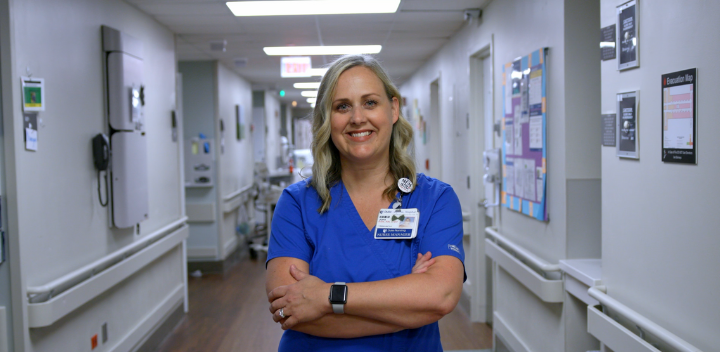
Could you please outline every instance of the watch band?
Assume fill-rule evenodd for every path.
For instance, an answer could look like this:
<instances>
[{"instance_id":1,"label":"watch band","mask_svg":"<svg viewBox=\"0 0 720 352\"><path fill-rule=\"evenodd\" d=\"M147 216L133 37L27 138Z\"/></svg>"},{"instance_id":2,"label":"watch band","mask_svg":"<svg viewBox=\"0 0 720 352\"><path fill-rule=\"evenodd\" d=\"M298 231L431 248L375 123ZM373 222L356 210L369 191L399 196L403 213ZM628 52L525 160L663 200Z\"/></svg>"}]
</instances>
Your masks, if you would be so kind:
<instances>
[{"instance_id":1,"label":"watch band","mask_svg":"<svg viewBox=\"0 0 720 352\"><path fill-rule=\"evenodd\" d=\"M331 303L334 315L335 314L344 314L344 309L345 303L339 304L341 303ZM335 282L334 285L346 285L346 283L344 282Z\"/></svg>"}]
</instances>

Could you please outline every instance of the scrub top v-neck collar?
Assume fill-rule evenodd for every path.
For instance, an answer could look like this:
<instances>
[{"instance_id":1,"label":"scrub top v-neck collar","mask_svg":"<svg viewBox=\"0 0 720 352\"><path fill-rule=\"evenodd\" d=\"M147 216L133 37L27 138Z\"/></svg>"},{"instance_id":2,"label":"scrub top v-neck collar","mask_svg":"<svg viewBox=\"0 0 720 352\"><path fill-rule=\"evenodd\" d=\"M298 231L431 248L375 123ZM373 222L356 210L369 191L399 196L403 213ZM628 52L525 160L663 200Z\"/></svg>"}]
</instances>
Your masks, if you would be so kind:
<instances>
[{"instance_id":1,"label":"scrub top v-neck collar","mask_svg":"<svg viewBox=\"0 0 720 352\"><path fill-rule=\"evenodd\" d=\"M376 226L375 224L371 229L368 229L358 211L347 190L342 181L340 181L339 185L341 189L341 200L340 198L341 207L346 207L346 213L351 213L356 226L368 232L373 236ZM397 192L396 196L387 208L388 209L392 209L400 194L401 193ZM342 199L343 197L347 197L347 202Z\"/></svg>"},{"instance_id":2,"label":"scrub top v-neck collar","mask_svg":"<svg viewBox=\"0 0 720 352\"><path fill-rule=\"evenodd\" d=\"M344 185L341 180L340 184L341 190L340 208L351 218L351 224L354 234L360 235L364 242L371 250L370 252L375 256L379 263L383 263L384 268L391 277L398 277L404 275L402 267L398 267L398 263L390 261L392 256L387 251L385 241L397 241L395 240L378 240L374 239L375 226L369 230L367 228ZM394 202L387 209L391 209ZM400 240L403 241L415 241L411 240Z\"/></svg>"}]
</instances>

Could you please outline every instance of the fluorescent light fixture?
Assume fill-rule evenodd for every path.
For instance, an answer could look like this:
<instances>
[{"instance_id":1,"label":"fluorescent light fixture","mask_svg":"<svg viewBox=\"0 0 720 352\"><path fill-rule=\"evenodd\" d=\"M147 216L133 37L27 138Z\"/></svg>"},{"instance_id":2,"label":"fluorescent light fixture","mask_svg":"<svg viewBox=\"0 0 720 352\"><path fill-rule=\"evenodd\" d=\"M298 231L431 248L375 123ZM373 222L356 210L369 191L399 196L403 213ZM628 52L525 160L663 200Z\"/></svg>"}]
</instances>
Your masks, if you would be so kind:
<instances>
[{"instance_id":1,"label":"fluorescent light fixture","mask_svg":"<svg viewBox=\"0 0 720 352\"><path fill-rule=\"evenodd\" d=\"M313 1L242 1L226 2L226 4L235 16L274 16L297 15L318 15L341 14L395 13L399 6L400 0L317 0Z\"/></svg>"},{"instance_id":2,"label":"fluorescent light fixture","mask_svg":"<svg viewBox=\"0 0 720 352\"><path fill-rule=\"evenodd\" d=\"M317 99L315 98L307 98L307 100L306 100L308 103L315 104Z\"/></svg>"},{"instance_id":3,"label":"fluorescent light fixture","mask_svg":"<svg viewBox=\"0 0 720 352\"><path fill-rule=\"evenodd\" d=\"M313 98L317 97L318 91L301 91L301 96L306 97Z\"/></svg>"},{"instance_id":4,"label":"fluorescent light fixture","mask_svg":"<svg viewBox=\"0 0 720 352\"><path fill-rule=\"evenodd\" d=\"M276 47L264 47L263 49L268 56L301 56L324 55L335 55L358 54L378 54L382 49L382 45L349 45L347 46L298 46Z\"/></svg>"},{"instance_id":5,"label":"fluorescent light fixture","mask_svg":"<svg viewBox=\"0 0 720 352\"><path fill-rule=\"evenodd\" d=\"M294 83L293 86L296 89L319 89L320 83L321 82L297 82L299 83Z\"/></svg>"},{"instance_id":6,"label":"fluorescent light fixture","mask_svg":"<svg viewBox=\"0 0 720 352\"><path fill-rule=\"evenodd\" d=\"M310 70L311 76L318 76L322 77L328 70L328 68L311 68Z\"/></svg>"}]
</instances>

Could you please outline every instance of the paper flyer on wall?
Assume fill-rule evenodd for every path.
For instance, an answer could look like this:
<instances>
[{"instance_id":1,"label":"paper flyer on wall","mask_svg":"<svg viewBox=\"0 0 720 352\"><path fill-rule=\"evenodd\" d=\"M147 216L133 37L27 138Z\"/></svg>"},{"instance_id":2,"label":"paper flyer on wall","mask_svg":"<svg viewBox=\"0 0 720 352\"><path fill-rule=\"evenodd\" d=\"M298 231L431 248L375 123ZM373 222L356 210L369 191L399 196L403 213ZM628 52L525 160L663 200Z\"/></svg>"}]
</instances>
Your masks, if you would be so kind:
<instances>
[{"instance_id":1,"label":"paper flyer on wall","mask_svg":"<svg viewBox=\"0 0 720 352\"><path fill-rule=\"evenodd\" d=\"M503 116L504 120L503 133L503 163L505 171L503 177L503 206L543 221L548 220L545 190L547 177L545 168L547 143L546 84L546 73L545 58L547 49L543 48L523 57L518 58L503 66Z\"/></svg>"},{"instance_id":2,"label":"paper flyer on wall","mask_svg":"<svg viewBox=\"0 0 720 352\"><path fill-rule=\"evenodd\" d=\"M697 74L697 69L690 69L662 75L662 162L697 164L696 120Z\"/></svg>"}]
</instances>

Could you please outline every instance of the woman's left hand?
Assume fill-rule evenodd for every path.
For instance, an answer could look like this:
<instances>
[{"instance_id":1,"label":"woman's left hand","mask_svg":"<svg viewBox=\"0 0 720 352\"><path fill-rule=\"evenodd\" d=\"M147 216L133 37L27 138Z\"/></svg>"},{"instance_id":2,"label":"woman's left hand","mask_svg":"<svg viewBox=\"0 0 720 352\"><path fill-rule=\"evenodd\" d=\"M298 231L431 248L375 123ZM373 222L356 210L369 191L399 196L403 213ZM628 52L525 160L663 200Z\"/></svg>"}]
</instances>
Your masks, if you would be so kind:
<instances>
[{"instance_id":1,"label":"woman's left hand","mask_svg":"<svg viewBox=\"0 0 720 352\"><path fill-rule=\"evenodd\" d=\"M333 311L326 295L331 286L318 278L300 270L295 265L291 265L289 270L292 277L296 279L296 283L289 285L277 287L268 293L268 299L270 303L270 311L273 315L274 322L281 322L283 330L291 329L296 324L315 320ZM280 316L280 308L285 318Z\"/></svg>"}]
</instances>

